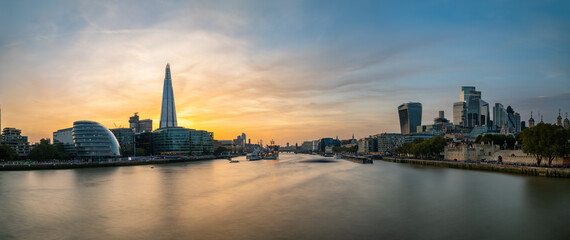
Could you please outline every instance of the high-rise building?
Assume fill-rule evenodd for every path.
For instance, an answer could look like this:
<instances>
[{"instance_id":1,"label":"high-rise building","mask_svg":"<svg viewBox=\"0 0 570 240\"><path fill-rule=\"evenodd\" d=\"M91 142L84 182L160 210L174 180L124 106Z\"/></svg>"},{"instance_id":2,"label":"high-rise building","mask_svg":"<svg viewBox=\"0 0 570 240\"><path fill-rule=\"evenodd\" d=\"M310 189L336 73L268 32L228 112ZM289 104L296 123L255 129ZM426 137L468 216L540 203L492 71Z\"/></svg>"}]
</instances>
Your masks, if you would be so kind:
<instances>
[{"instance_id":1,"label":"high-rise building","mask_svg":"<svg viewBox=\"0 0 570 240\"><path fill-rule=\"evenodd\" d=\"M162 107L161 113L160 128L177 127L177 122L175 106L172 84L170 68L169 64L166 65L164 84L163 90Z\"/></svg>"},{"instance_id":2,"label":"high-rise building","mask_svg":"<svg viewBox=\"0 0 570 240\"><path fill-rule=\"evenodd\" d=\"M465 127L466 121L466 103L464 102L457 102L453 104L453 123L460 126Z\"/></svg>"},{"instance_id":3,"label":"high-rise building","mask_svg":"<svg viewBox=\"0 0 570 240\"><path fill-rule=\"evenodd\" d=\"M129 126L135 133L148 132L152 131L152 121L151 119L139 120L139 118L138 113L134 113L134 116L130 117L129 120Z\"/></svg>"},{"instance_id":4,"label":"high-rise building","mask_svg":"<svg viewBox=\"0 0 570 240\"><path fill-rule=\"evenodd\" d=\"M417 126L421 126L422 112L422 107L421 103L415 102L408 102L410 103L405 103L399 106L398 109L400 124L402 134L406 134L413 133L417 132Z\"/></svg>"},{"instance_id":5,"label":"high-rise building","mask_svg":"<svg viewBox=\"0 0 570 240\"><path fill-rule=\"evenodd\" d=\"M506 129L508 132L509 133L513 133L520 132L521 130L521 125L520 114L514 111L512 107L510 106L508 106L506 110L507 116L507 120Z\"/></svg>"},{"instance_id":6,"label":"high-rise building","mask_svg":"<svg viewBox=\"0 0 570 240\"><path fill-rule=\"evenodd\" d=\"M488 127L490 121L489 110L489 104L481 99L481 92L476 90L476 88L472 86L462 86L460 93L460 102L454 103L454 124L459 125L465 127L472 128L478 126L483 126Z\"/></svg>"},{"instance_id":7,"label":"high-rise building","mask_svg":"<svg viewBox=\"0 0 570 240\"><path fill-rule=\"evenodd\" d=\"M507 115L504 106L500 103L496 103L494 107L493 108L493 129L495 130L499 130L501 129L503 125L507 124Z\"/></svg>"}]
</instances>

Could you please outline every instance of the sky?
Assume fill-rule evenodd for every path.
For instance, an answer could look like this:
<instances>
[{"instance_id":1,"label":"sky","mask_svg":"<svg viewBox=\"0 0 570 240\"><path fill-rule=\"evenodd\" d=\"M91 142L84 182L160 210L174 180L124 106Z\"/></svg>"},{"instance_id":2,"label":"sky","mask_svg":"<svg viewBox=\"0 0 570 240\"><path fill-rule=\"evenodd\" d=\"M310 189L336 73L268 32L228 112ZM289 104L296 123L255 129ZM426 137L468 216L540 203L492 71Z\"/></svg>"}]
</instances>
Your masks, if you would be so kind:
<instances>
[{"instance_id":1,"label":"sky","mask_svg":"<svg viewBox=\"0 0 570 240\"><path fill-rule=\"evenodd\" d=\"M498 102L511 107L526 121L532 112L544 115L544 122L554 122L560 107L563 117L570 109L570 1L450 1L445 0L431 1L246 1L32 1L0 1L0 103L2 111L2 127L16 127L33 143L42 138L51 138L54 131L72 126L74 121L85 120L97 121L109 128L128 127L128 118L137 111L142 119L152 119L158 129L165 67L170 62L179 127L212 131L216 140L232 139L244 132L252 142L274 140L280 145L300 143L325 137L358 138L385 132L400 132L396 107L405 102L421 102L423 106L422 124L431 124L441 109L447 118L452 119L452 105L459 100L460 86L475 86L490 105Z\"/></svg>"}]
</instances>

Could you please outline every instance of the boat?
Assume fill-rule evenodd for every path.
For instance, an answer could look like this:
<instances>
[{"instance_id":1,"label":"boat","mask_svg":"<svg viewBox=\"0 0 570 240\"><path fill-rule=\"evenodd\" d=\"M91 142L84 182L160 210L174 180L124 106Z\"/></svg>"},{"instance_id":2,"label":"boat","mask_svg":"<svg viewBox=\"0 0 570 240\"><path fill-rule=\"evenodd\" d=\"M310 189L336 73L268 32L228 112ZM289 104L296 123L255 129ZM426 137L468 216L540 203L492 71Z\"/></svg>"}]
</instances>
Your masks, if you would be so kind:
<instances>
[{"instance_id":1,"label":"boat","mask_svg":"<svg viewBox=\"0 0 570 240\"><path fill-rule=\"evenodd\" d=\"M246 158L250 161L261 160L262 158L261 153L260 155L260 151L257 147L252 153L246 155Z\"/></svg>"},{"instance_id":2,"label":"boat","mask_svg":"<svg viewBox=\"0 0 570 240\"><path fill-rule=\"evenodd\" d=\"M274 140L271 140L271 146L270 144L267 148L267 152L263 157L263 159L270 160L274 160L278 159L279 155L279 146L275 144Z\"/></svg>"}]
</instances>

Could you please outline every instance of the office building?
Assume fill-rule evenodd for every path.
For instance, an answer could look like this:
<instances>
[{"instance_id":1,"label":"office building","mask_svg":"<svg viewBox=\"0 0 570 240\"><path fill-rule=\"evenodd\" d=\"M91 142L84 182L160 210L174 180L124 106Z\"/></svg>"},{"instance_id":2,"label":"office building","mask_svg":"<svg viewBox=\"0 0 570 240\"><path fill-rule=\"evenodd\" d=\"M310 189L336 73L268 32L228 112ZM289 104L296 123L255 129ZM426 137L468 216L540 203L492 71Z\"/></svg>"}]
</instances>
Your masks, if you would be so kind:
<instances>
[{"instance_id":1,"label":"office building","mask_svg":"<svg viewBox=\"0 0 570 240\"><path fill-rule=\"evenodd\" d=\"M422 107L421 103L415 102L408 102L410 103L405 103L399 106L398 105L398 110L400 123L401 133L404 134L415 133L417 130L417 126L421 126L422 112Z\"/></svg>"},{"instance_id":2,"label":"office building","mask_svg":"<svg viewBox=\"0 0 570 240\"><path fill-rule=\"evenodd\" d=\"M166 65L164 84L163 91L162 106L161 113L160 128L177 127L177 122L175 106L172 84L170 68L169 64Z\"/></svg>"},{"instance_id":3,"label":"office building","mask_svg":"<svg viewBox=\"0 0 570 240\"><path fill-rule=\"evenodd\" d=\"M65 151L71 154L75 155L76 153L76 149L73 140L73 136L72 132L73 128L68 128L64 129L61 129L55 132L53 132L53 145L55 145L62 144Z\"/></svg>"},{"instance_id":4,"label":"office building","mask_svg":"<svg viewBox=\"0 0 570 240\"><path fill-rule=\"evenodd\" d=\"M495 130L500 130L503 126L507 124L507 115L506 111L504 107L501 103L495 103L495 105L493 108L493 125L492 129Z\"/></svg>"},{"instance_id":5,"label":"office building","mask_svg":"<svg viewBox=\"0 0 570 240\"><path fill-rule=\"evenodd\" d=\"M117 157L121 155L119 144L113 133L108 129L99 123L91 121L77 121L73 123L72 134L78 157L94 159L98 159L112 157Z\"/></svg>"},{"instance_id":6,"label":"office building","mask_svg":"<svg viewBox=\"0 0 570 240\"><path fill-rule=\"evenodd\" d=\"M135 133L147 132L151 132L153 127L152 125L152 121L151 119L147 119L141 120L139 118L138 113L134 113L134 116L130 117L129 120L129 127L134 130Z\"/></svg>"},{"instance_id":7,"label":"office building","mask_svg":"<svg viewBox=\"0 0 570 240\"><path fill-rule=\"evenodd\" d=\"M135 134L132 128L116 128L115 129L111 129L109 130L113 133L116 138L118 142L120 147L120 151L122 154L122 156L134 156L136 152L135 151L134 146Z\"/></svg>"},{"instance_id":8,"label":"office building","mask_svg":"<svg viewBox=\"0 0 570 240\"><path fill-rule=\"evenodd\" d=\"M490 113L489 104L481 99L481 92L476 90L476 88L472 86L462 86L460 92L460 101L453 104L454 113L454 124L457 125L468 128L472 128L478 126L483 126L488 127L490 120L489 111Z\"/></svg>"}]
</instances>

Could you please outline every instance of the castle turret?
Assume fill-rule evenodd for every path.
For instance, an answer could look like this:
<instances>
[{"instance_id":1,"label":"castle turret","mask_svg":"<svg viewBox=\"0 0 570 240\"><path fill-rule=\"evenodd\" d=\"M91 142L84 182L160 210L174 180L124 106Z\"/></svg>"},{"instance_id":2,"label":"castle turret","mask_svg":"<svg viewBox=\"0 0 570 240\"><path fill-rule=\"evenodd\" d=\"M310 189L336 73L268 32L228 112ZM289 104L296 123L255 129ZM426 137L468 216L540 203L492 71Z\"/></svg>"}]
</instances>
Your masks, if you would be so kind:
<instances>
[{"instance_id":1,"label":"castle turret","mask_svg":"<svg viewBox=\"0 0 570 240\"><path fill-rule=\"evenodd\" d=\"M533 112L531 112L531 116L529 120L528 119L529 127L529 128L532 127L536 126L535 125L535 121L532 116L533 114Z\"/></svg>"}]
</instances>

